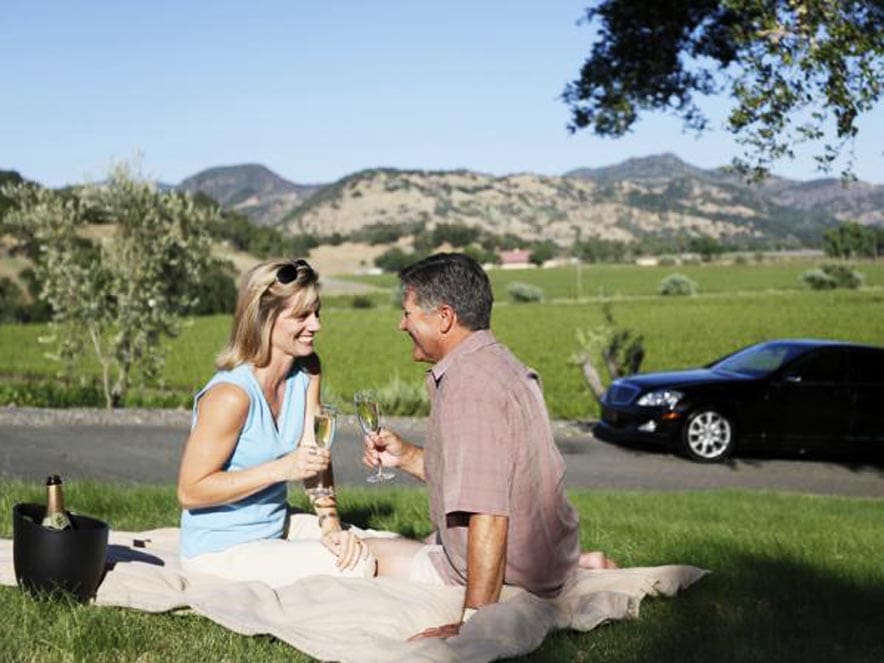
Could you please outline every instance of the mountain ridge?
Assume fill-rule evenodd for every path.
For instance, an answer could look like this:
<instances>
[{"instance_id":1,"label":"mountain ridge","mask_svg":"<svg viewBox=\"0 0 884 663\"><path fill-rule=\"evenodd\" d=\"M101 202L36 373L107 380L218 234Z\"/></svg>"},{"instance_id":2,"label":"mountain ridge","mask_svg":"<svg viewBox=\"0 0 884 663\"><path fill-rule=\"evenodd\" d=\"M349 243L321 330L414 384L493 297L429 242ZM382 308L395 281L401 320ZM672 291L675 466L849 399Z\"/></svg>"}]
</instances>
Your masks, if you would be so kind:
<instances>
[{"instance_id":1,"label":"mountain ridge","mask_svg":"<svg viewBox=\"0 0 884 663\"><path fill-rule=\"evenodd\" d=\"M245 216L253 225L273 227L289 235L363 237L376 226L395 229L403 237L443 224L468 226L496 236L513 235L524 241L549 240L566 247L578 237L626 241L644 241L681 246L685 240L700 235L713 236L733 246L760 248L819 246L824 231L848 219L871 225L884 225L884 186L856 181L846 188L840 180L829 178L801 181L774 176L752 187L724 168L702 169L668 153L630 159L599 168L577 168L560 175L544 175L527 172L497 176L466 170L434 170L375 168L360 170L329 183L303 184L291 182L260 163L218 166L202 170L174 185L174 189L208 195L225 208Z\"/></svg>"},{"instance_id":2,"label":"mountain ridge","mask_svg":"<svg viewBox=\"0 0 884 663\"><path fill-rule=\"evenodd\" d=\"M687 175L709 179L715 179L721 169L706 170L689 164L672 153L661 153L663 154L629 158L619 163L593 168L584 167L570 170L562 174L563 177L573 177L606 181L621 179L671 179L675 176L683 176Z\"/></svg>"},{"instance_id":3,"label":"mountain ridge","mask_svg":"<svg viewBox=\"0 0 884 663\"><path fill-rule=\"evenodd\" d=\"M262 164L249 163L243 164L211 167L184 179L175 188L190 193L202 192L217 201L223 207L242 213L258 225L275 225L288 209L299 204L313 192L324 185L308 185L296 184L285 179Z\"/></svg>"},{"instance_id":4,"label":"mountain ridge","mask_svg":"<svg viewBox=\"0 0 884 663\"><path fill-rule=\"evenodd\" d=\"M306 185L290 182L259 163L206 169L182 181L178 188L190 191L202 190L225 206L247 215L256 225L274 225L290 233L345 234L373 224L398 225L461 223L497 233L512 232L527 240L550 236L562 244L579 229L583 234L630 241L648 234L709 234L724 238L762 236L806 244L836 223L848 220L877 225L884 224L884 186L857 182L846 188L839 179L826 178L804 181L772 176L759 185L749 186L727 168L703 169L688 163L671 153L629 159L603 167L572 169L559 176L524 173L494 176L467 170L431 170L374 168L357 171L330 183Z\"/></svg>"}]
</instances>

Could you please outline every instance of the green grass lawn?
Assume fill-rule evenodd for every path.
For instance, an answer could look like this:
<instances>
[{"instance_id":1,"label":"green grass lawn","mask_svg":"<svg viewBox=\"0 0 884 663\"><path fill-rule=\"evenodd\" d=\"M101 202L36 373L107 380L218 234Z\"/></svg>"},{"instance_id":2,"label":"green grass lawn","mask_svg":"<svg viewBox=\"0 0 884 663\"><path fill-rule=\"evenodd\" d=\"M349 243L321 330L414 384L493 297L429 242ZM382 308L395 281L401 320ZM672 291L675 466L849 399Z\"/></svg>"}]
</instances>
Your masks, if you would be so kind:
<instances>
[{"instance_id":1,"label":"green grass lawn","mask_svg":"<svg viewBox=\"0 0 884 663\"><path fill-rule=\"evenodd\" d=\"M632 297L613 300L612 309L617 323L644 335L646 354L643 372L700 366L749 343L780 337L813 337L838 339L884 345L884 289L870 288L857 291L751 291L691 297ZM523 361L541 373L549 408L554 418L577 419L597 416L597 406L584 383L579 367L569 362L577 348L576 331L597 326L603 322L600 302L559 302L496 306L491 324L499 339L510 346ZM324 363L324 384L327 399L348 408L354 390L385 386L397 376L410 383L421 384L424 366L410 360L410 340L396 329L400 311L388 306L370 309L325 308L317 346ZM178 403L185 406L194 392L211 376L214 356L227 339L229 316L211 316L197 319L169 344L164 375L165 390L178 394ZM26 375L51 379L61 367L45 357L46 348L36 341L48 331L44 325L4 325L0 327L0 378L7 380ZM97 375L97 368L87 360L80 373Z\"/></svg>"},{"instance_id":2,"label":"green grass lawn","mask_svg":"<svg viewBox=\"0 0 884 663\"><path fill-rule=\"evenodd\" d=\"M626 566L688 563L713 572L676 599L645 599L638 621L616 622L587 633L559 632L550 636L539 650L520 661L691 662L875 662L884 660L884 641L879 634L884 605L884 569L879 556L884 544L884 503L880 500L729 491L653 493L574 491L571 496L581 515L583 545L604 549ZM152 615L128 610L33 600L15 588L0 587L0 662L132 661L166 663L201 661L308 661L312 659L271 638L239 636L201 617L182 615ZM65 494L70 508L107 520L113 528L131 530L178 524L173 488L109 486L95 483L69 483ZM417 536L429 531L424 494L413 490L342 489L341 508L346 518L357 524ZM0 484L0 510L9 515L14 502L43 500L43 486L3 480ZM0 519L0 536L11 537L11 517Z\"/></svg>"},{"instance_id":3,"label":"green grass lawn","mask_svg":"<svg viewBox=\"0 0 884 663\"><path fill-rule=\"evenodd\" d=\"M491 274L498 301L492 317L492 329L524 362L542 374L549 409L554 418L575 419L597 417L598 409L577 366L568 361L577 349L576 330L594 328L603 322L601 297L589 296L604 292L617 323L644 336L646 355L642 371L669 370L702 365L746 345L763 340L782 337L819 337L884 345L884 263L870 262L857 266L867 277L867 286L859 290L810 291L799 283L798 275L814 263L790 262L781 264L687 266L677 269L700 283L700 294L692 297L664 297L655 294L660 279L675 268L620 265L585 266L581 273L585 299L574 300L574 269L494 270ZM424 366L410 361L410 342L397 328L400 312L391 305L389 294L382 293L383 303L368 309L351 308L350 299L331 296L322 311L324 327L316 342L324 363L325 398L347 409L354 390L383 387L398 377L411 384L421 384ZM131 404L187 406L193 393L211 376L214 357L226 340L231 317L215 316L194 319L168 346L162 388L142 393L136 386ZM4 397L4 385L24 378L53 381L61 366L46 355L50 347L37 341L49 334L46 325L0 325L0 403L16 402L16 396ZM545 287L549 301L514 305L507 301L505 285L515 279ZM87 354L77 374L81 378L99 375L97 366ZM376 283L391 285L395 279L390 275L364 278Z\"/></svg>"}]
</instances>

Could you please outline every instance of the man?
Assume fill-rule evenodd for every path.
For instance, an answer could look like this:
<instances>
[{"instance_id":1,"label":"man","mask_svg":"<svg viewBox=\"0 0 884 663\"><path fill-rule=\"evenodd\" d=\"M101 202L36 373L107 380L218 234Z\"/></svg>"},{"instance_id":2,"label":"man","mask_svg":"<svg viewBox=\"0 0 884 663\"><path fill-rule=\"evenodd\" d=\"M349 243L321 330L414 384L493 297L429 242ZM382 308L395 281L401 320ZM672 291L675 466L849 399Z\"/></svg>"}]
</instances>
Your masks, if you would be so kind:
<instances>
[{"instance_id":1,"label":"man","mask_svg":"<svg viewBox=\"0 0 884 663\"><path fill-rule=\"evenodd\" d=\"M462 254L437 254L404 268L399 274L403 289L403 314L398 328L411 336L414 360L434 364L425 376L432 406L423 449L386 430L366 437L365 464L397 467L427 482L430 495L430 516L436 528L435 542L414 555L411 577L466 586L463 621L429 629L415 637L447 637L457 634L461 624L480 607L498 601L504 583L519 586L542 597L555 597L578 566L613 569L616 565L599 552L580 554L578 515L566 497L564 485L565 464L555 445L538 377L518 361L490 332L490 320L493 298L488 277L476 261Z\"/></svg>"}]
</instances>

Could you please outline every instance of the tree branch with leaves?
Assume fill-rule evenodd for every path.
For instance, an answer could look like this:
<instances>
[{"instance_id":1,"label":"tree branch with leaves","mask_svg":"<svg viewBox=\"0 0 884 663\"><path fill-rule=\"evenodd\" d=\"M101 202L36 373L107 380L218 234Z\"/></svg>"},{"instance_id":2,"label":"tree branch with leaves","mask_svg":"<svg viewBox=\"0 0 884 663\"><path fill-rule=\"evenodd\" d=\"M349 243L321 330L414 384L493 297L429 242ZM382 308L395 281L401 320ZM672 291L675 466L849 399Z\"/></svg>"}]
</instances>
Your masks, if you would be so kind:
<instances>
[{"instance_id":1,"label":"tree branch with leaves","mask_svg":"<svg viewBox=\"0 0 884 663\"><path fill-rule=\"evenodd\" d=\"M611 381L624 376L638 372L645 355L642 335L637 334L632 330L622 328L615 322L610 301L602 303L602 312L605 319L604 323L590 330L578 329L575 333L579 348L571 357L571 363L580 367L585 381L596 400L600 402L606 388L600 368L602 365Z\"/></svg>"},{"instance_id":2,"label":"tree branch with leaves","mask_svg":"<svg viewBox=\"0 0 884 663\"><path fill-rule=\"evenodd\" d=\"M794 147L807 142L819 146L815 157L821 170L828 172L839 157L848 152L842 177L853 178L852 145L858 133L858 118L878 103L884 82L884 3L875 0L601 0L585 10L584 21L596 30L597 37L577 79L567 85L562 95L571 110L570 131L591 128L597 135L619 137L630 131L643 111L670 111L683 120L686 128L702 132L710 127L696 97L729 93L734 103L725 124L744 151L732 161L738 171L754 181L765 177L774 163L784 158L794 158Z\"/></svg>"}]
</instances>

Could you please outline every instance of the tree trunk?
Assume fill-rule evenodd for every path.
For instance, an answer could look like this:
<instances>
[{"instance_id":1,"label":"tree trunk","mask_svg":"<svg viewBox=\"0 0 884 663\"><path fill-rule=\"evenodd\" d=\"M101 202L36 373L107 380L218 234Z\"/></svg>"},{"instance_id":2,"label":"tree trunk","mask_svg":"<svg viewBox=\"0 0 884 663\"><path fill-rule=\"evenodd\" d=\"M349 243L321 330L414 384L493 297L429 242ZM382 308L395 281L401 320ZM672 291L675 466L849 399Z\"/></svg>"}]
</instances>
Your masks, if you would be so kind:
<instances>
[{"instance_id":1,"label":"tree trunk","mask_svg":"<svg viewBox=\"0 0 884 663\"><path fill-rule=\"evenodd\" d=\"M105 399L105 408L110 410L113 406L113 397L110 385L110 360L104 355L102 347L100 330L95 326L90 324L89 329L89 334L92 341L95 352L102 369L102 383Z\"/></svg>"},{"instance_id":2,"label":"tree trunk","mask_svg":"<svg viewBox=\"0 0 884 663\"><path fill-rule=\"evenodd\" d=\"M591 357L587 353L580 364L582 369L583 375L586 382L598 402L600 402L605 389L600 376L592 361Z\"/></svg>"},{"instance_id":3,"label":"tree trunk","mask_svg":"<svg viewBox=\"0 0 884 663\"><path fill-rule=\"evenodd\" d=\"M612 380L616 379L622 376L622 367L619 363L611 347L610 346L601 352L610 376Z\"/></svg>"},{"instance_id":4,"label":"tree trunk","mask_svg":"<svg viewBox=\"0 0 884 663\"><path fill-rule=\"evenodd\" d=\"M127 391L129 374L128 365L118 367L117 379L111 392L111 397L112 399L110 407L115 408L119 408L123 407L126 393Z\"/></svg>"}]
</instances>

